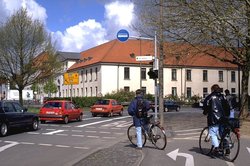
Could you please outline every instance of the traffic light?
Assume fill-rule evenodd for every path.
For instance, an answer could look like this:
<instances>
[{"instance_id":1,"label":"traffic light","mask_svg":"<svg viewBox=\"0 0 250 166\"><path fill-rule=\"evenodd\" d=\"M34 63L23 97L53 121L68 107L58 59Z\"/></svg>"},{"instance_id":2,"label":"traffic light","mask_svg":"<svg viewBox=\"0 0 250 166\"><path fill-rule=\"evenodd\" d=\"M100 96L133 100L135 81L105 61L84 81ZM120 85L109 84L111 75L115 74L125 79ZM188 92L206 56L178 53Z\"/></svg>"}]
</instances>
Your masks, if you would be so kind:
<instances>
[{"instance_id":1,"label":"traffic light","mask_svg":"<svg viewBox=\"0 0 250 166\"><path fill-rule=\"evenodd\" d=\"M158 70L153 70L153 68L149 68L151 69L148 71L149 78L152 79L157 79L158 77Z\"/></svg>"}]
</instances>

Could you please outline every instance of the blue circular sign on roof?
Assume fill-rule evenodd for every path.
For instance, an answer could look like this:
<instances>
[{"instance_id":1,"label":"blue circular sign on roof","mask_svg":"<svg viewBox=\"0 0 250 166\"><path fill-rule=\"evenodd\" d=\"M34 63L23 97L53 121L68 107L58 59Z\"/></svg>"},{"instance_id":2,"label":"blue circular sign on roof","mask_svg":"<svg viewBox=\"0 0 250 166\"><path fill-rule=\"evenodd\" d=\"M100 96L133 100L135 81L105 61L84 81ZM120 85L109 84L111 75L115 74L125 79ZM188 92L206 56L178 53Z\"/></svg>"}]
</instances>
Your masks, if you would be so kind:
<instances>
[{"instance_id":1,"label":"blue circular sign on roof","mask_svg":"<svg viewBox=\"0 0 250 166\"><path fill-rule=\"evenodd\" d=\"M117 39L122 42L126 42L128 40L129 36L129 32L127 30L123 29L122 29L118 31L117 35Z\"/></svg>"}]
</instances>

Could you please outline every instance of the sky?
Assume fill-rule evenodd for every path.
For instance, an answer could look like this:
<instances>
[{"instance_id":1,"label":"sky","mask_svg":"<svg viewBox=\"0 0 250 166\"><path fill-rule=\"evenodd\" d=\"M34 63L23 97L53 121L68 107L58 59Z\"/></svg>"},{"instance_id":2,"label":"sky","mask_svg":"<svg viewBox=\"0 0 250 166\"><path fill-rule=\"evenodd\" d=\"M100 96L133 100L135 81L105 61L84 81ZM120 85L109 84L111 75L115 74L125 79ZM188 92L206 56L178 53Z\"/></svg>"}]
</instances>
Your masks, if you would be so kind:
<instances>
[{"instance_id":1,"label":"sky","mask_svg":"<svg viewBox=\"0 0 250 166\"><path fill-rule=\"evenodd\" d=\"M121 29L125 29L128 30L130 35L136 35L132 28L133 22L137 19L134 11L135 7L131 0L0 0L0 22L4 24L4 21L22 7L26 8L29 14L34 20L37 19L43 22L47 30L51 35L53 40L56 44L56 50L68 52L81 52L111 40L116 39L117 32Z\"/></svg>"}]
</instances>

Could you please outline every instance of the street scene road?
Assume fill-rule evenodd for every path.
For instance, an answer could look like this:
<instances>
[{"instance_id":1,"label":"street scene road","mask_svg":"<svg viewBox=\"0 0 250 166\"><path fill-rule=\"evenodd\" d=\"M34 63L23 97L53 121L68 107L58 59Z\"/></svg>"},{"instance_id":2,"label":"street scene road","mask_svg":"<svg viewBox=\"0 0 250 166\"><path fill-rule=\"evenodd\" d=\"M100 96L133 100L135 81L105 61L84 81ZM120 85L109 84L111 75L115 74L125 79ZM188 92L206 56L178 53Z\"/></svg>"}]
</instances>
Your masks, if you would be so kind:
<instances>
[{"instance_id":1,"label":"street scene road","mask_svg":"<svg viewBox=\"0 0 250 166\"><path fill-rule=\"evenodd\" d=\"M215 159L200 153L198 143L199 135L201 130L206 124L206 118L202 113L201 109L197 108L182 108L180 112L164 112L165 122L165 129L167 133L168 141L167 147L163 150L157 150L152 144L148 142L142 151L137 151L130 144L127 138L126 132L128 127L132 122L130 117L126 113L122 116L115 116L111 118L107 117L92 117L89 112L85 112L84 117L82 122L72 122L67 124L63 124L58 122L49 122L45 124L41 124L39 131L29 132L12 132L8 136L0 138L0 160L1 166L10 166L17 165L22 166L35 165L37 166L48 165L58 166L67 165L141 165L149 166L150 165L162 165L185 166L202 165L207 166L211 165L234 166L249 165L250 161L250 138L241 138L241 147L239 156L234 163L227 162L222 159ZM131 164L129 161L133 161Z\"/></svg>"}]
</instances>

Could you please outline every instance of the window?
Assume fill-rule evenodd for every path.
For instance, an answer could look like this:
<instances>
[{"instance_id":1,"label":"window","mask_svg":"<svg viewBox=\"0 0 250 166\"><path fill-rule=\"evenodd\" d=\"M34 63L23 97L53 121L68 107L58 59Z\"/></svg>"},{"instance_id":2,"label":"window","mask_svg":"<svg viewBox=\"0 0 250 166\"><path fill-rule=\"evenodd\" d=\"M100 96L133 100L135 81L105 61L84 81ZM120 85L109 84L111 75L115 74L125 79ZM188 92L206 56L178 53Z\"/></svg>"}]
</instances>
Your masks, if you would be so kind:
<instances>
[{"instance_id":1,"label":"window","mask_svg":"<svg viewBox=\"0 0 250 166\"><path fill-rule=\"evenodd\" d=\"M92 69L90 69L90 81L92 81Z\"/></svg>"},{"instance_id":2,"label":"window","mask_svg":"<svg viewBox=\"0 0 250 166\"><path fill-rule=\"evenodd\" d=\"M64 97L68 97L68 90L66 88L66 96Z\"/></svg>"},{"instance_id":3,"label":"window","mask_svg":"<svg viewBox=\"0 0 250 166\"><path fill-rule=\"evenodd\" d=\"M219 82L223 82L223 71L218 71L219 78Z\"/></svg>"},{"instance_id":4,"label":"window","mask_svg":"<svg viewBox=\"0 0 250 166\"><path fill-rule=\"evenodd\" d=\"M77 96L79 96L79 88L77 88Z\"/></svg>"},{"instance_id":5,"label":"window","mask_svg":"<svg viewBox=\"0 0 250 166\"><path fill-rule=\"evenodd\" d=\"M124 79L130 79L130 72L129 67L125 67L124 70Z\"/></svg>"},{"instance_id":6,"label":"window","mask_svg":"<svg viewBox=\"0 0 250 166\"><path fill-rule=\"evenodd\" d=\"M93 91L91 86L90 88L90 92L91 98L93 95Z\"/></svg>"},{"instance_id":7,"label":"window","mask_svg":"<svg viewBox=\"0 0 250 166\"><path fill-rule=\"evenodd\" d=\"M85 96L89 95L88 94L87 88L85 88Z\"/></svg>"},{"instance_id":8,"label":"window","mask_svg":"<svg viewBox=\"0 0 250 166\"><path fill-rule=\"evenodd\" d=\"M203 98L205 98L208 94L208 89L209 88L205 87L203 89Z\"/></svg>"},{"instance_id":9,"label":"window","mask_svg":"<svg viewBox=\"0 0 250 166\"><path fill-rule=\"evenodd\" d=\"M98 94L98 87L96 85L95 90L95 96L99 95Z\"/></svg>"},{"instance_id":10,"label":"window","mask_svg":"<svg viewBox=\"0 0 250 166\"><path fill-rule=\"evenodd\" d=\"M85 82L87 82L88 78L87 80L88 70L86 70L85 73Z\"/></svg>"},{"instance_id":11,"label":"window","mask_svg":"<svg viewBox=\"0 0 250 166\"><path fill-rule=\"evenodd\" d=\"M146 79L146 68L141 68L141 79Z\"/></svg>"},{"instance_id":12,"label":"window","mask_svg":"<svg viewBox=\"0 0 250 166\"><path fill-rule=\"evenodd\" d=\"M129 92L130 91L130 87L129 86L125 86L124 89L125 92Z\"/></svg>"},{"instance_id":13,"label":"window","mask_svg":"<svg viewBox=\"0 0 250 166\"><path fill-rule=\"evenodd\" d=\"M177 87L172 87L172 96L177 96Z\"/></svg>"},{"instance_id":14,"label":"window","mask_svg":"<svg viewBox=\"0 0 250 166\"><path fill-rule=\"evenodd\" d=\"M146 94L146 87L141 87L141 89L144 95Z\"/></svg>"},{"instance_id":15,"label":"window","mask_svg":"<svg viewBox=\"0 0 250 166\"><path fill-rule=\"evenodd\" d=\"M231 71L231 82L235 82L236 81L235 72L236 71Z\"/></svg>"},{"instance_id":16,"label":"window","mask_svg":"<svg viewBox=\"0 0 250 166\"><path fill-rule=\"evenodd\" d=\"M81 82L80 83L84 82L83 81L83 71L81 71Z\"/></svg>"},{"instance_id":17,"label":"window","mask_svg":"<svg viewBox=\"0 0 250 166\"><path fill-rule=\"evenodd\" d=\"M231 88L231 94L235 94L236 93L236 89L235 88Z\"/></svg>"},{"instance_id":18,"label":"window","mask_svg":"<svg viewBox=\"0 0 250 166\"><path fill-rule=\"evenodd\" d=\"M191 81L191 70L186 70L186 79L187 81Z\"/></svg>"},{"instance_id":19,"label":"window","mask_svg":"<svg viewBox=\"0 0 250 166\"><path fill-rule=\"evenodd\" d=\"M97 78L98 68L96 66L95 71L95 81L97 81L97 80L98 76Z\"/></svg>"},{"instance_id":20,"label":"window","mask_svg":"<svg viewBox=\"0 0 250 166\"><path fill-rule=\"evenodd\" d=\"M172 69L172 81L176 81L177 80L177 76L176 69Z\"/></svg>"},{"instance_id":21,"label":"window","mask_svg":"<svg viewBox=\"0 0 250 166\"><path fill-rule=\"evenodd\" d=\"M83 92L84 94L83 88L81 88L81 96L83 96Z\"/></svg>"},{"instance_id":22,"label":"window","mask_svg":"<svg viewBox=\"0 0 250 166\"><path fill-rule=\"evenodd\" d=\"M189 98L190 100L191 96L191 87L187 87L187 98Z\"/></svg>"},{"instance_id":23,"label":"window","mask_svg":"<svg viewBox=\"0 0 250 166\"><path fill-rule=\"evenodd\" d=\"M17 103L14 102L13 105L15 109L16 112L23 112L23 107L21 107L21 105Z\"/></svg>"},{"instance_id":24,"label":"window","mask_svg":"<svg viewBox=\"0 0 250 166\"><path fill-rule=\"evenodd\" d=\"M203 81L208 81L208 75L207 70L203 70Z\"/></svg>"}]
</instances>

